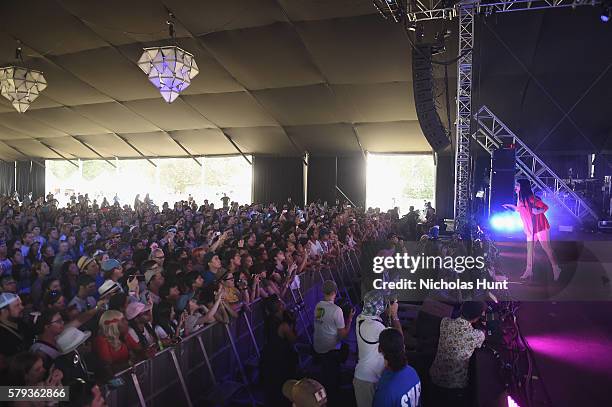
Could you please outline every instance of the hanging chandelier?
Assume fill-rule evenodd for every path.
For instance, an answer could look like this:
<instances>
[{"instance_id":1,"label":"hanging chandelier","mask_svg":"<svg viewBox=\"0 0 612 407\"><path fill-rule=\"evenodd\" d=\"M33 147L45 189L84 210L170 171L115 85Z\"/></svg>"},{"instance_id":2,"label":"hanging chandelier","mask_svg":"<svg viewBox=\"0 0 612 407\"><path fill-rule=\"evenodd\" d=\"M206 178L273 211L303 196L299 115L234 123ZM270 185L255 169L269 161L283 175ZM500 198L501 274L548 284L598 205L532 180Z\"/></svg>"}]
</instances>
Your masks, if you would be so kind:
<instances>
[{"instance_id":1,"label":"hanging chandelier","mask_svg":"<svg viewBox=\"0 0 612 407\"><path fill-rule=\"evenodd\" d=\"M43 90L48 86L42 72L26 68L16 66L0 67L0 94L11 102L13 106L18 112L23 113L29 108L30 104L35 101ZM16 48L16 57L23 62L21 55L21 47Z\"/></svg>"},{"instance_id":2,"label":"hanging chandelier","mask_svg":"<svg viewBox=\"0 0 612 407\"><path fill-rule=\"evenodd\" d=\"M184 90L190 85L191 81L199 72L194 56L190 53L177 46L166 46L160 47L143 48L143 53L137 64L148 77L150 82L158 89L161 95L167 103L172 103L179 95Z\"/></svg>"},{"instance_id":3,"label":"hanging chandelier","mask_svg":"<svg viewBox=\"0 0 612 407\"><path fill-rule=\"evenodd\" d=\"M144 48L143 53L137 64L148 77L150 82L157 88L164 99L168 103L172 103L179 95L184 90L190 85L191 81L199 72L194 55L175 45L168 46ZM174 15L168 10L169 19L166 22L169 29L169 35L176 45L176 41L174 27Z\"/></svg>"}]
</instances>

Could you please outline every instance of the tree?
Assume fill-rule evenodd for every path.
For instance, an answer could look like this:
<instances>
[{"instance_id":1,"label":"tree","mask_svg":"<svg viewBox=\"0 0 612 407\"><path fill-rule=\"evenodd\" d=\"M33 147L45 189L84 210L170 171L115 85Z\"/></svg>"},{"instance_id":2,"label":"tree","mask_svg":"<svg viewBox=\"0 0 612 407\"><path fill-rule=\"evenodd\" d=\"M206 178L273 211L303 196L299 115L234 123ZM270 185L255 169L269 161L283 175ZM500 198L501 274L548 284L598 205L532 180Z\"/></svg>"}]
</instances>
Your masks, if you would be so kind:
<instances>
[{"instance_id":1,"label":"tree","mask_svg":"<svg viewBox=\"0 0 612 407\"><path fill-rule=\"evenodd\" d=\"M46 168L49 168L55 177L60 180L64 180L68 179L73 176L78 172L78 168L66 161L61 160L47 160L45 164Z\"/></svg>"},{"instance_id":2,"label":"tree","mask_svg":"<svg viewBox=\"0 0 612 407\"><path fill-rule=\"evenodd\" d=\"M166 159L164 160L158 160L159 169L162 176L160 176L162 185L172 192L180 194L184 194L188 187L198 185L201 183L201 169L193 160L181 159Z\"/></svg>"}]
</instances>

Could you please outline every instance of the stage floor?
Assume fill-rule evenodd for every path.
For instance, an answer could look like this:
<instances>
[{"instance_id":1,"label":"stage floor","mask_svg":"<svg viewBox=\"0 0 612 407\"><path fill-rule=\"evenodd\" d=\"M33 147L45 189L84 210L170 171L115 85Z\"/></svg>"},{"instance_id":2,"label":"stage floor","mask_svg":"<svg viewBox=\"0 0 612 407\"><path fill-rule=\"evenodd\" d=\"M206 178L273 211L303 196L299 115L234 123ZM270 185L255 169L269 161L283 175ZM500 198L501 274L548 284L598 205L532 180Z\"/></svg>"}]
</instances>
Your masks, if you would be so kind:
<instances>
[{"instance_id":1,"label":"stage floor","mask_svg":"<svg viewBox=\"0 0 612 407\"><path fill-rule=\"evenodd\" d=\"M535 355L542 383L546 388L553 407L577 406L602 407L612 405L612 394L609 387L612 381L612 290L610 281L612 277L612 248L611 235L587 235L554 241L553 247L563 270L559 284L553 284L551 268L543 251L539 247L536 254L534 284L524 284L517 282L526 265L526 246L518 240L508 240L498 243L500 250L500 270L509 277L509 298L522 301L518 319L521 329ZM538 394L537 400L546 400L543 394Z\"/></svg>"},{"instance_id":2,"label":"stage floor","mask_svg":"<svg viewBox=\"0 0 612 407\"><path fill-rule=\"evenodd\" d=\"M612 302L526 302L521 305L518 320L522 331L535 356L542 383L546 388L554 407L584 406L593 407L608 407L612 405L612 393L609 388L612 383ZM545 400L542 394L536 399Z\"/></svg>"},{"instance_id":3,"label":"stage floor","mask_svg":"<svg viewBox=\"0 0 612 407\"><path fill-rule=\"evenodd\" d=\"M526 267L526 241L517 239L495 242L500 251L497 268L503 275L507 276L509 283L508 297L514 300L529 301L612 301L612 241L600 240L557 240L551 242L557 259L562 269L562 273L558 283L553 283L552 269L544 252L537 243L536 246L532 281L523 284L519 279Z\"/></svg>"}]
</instances>

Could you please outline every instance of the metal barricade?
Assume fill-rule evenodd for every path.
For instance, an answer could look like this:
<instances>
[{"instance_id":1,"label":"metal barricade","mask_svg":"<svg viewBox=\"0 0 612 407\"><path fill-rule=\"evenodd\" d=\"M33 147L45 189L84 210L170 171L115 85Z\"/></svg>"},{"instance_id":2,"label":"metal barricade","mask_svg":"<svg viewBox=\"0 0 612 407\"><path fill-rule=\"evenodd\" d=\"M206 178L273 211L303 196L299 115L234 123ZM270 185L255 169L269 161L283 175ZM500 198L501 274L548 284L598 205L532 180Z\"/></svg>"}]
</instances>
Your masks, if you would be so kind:
<instances>
[{"instance_id":1,"label":"metal barricade","mask_svg":"<svg viewBox=\"0 0 612 407\"><path fill-rule=\"evenodd\" d=\"M249 367L257 367L261 350L265 340L263 300L259 299L249 305L249 310L241 311L239 317L228 325L216 323L207 326L183 339L181 343L173 347L165 349L152 358L140 362L128 369L115 375L123 381L123 385L109 391L106 399L109 406L137 406L146 407L174 405L184 405L189 406L200 405L207 399L212 405L223 404L223 399L240 392L245 394L240 400L248 404L257 405L250 388ZM311 277L312 272L306 272L300 275L300 285L298 289L291 292L294 302L302 302L301 329L310 342L311 319L303 315L313 316L315 306L321 297L321 282ZM215 391L222 384L222 389Z\"/></svg>"}]
</instances>

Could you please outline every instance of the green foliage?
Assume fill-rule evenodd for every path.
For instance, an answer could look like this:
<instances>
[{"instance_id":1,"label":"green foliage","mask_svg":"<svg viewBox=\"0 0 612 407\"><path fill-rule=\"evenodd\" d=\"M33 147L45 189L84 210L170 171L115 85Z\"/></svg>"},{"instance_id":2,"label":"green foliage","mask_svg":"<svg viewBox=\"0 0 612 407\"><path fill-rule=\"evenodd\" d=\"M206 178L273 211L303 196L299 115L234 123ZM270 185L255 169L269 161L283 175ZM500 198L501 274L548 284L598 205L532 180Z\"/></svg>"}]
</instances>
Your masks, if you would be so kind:
<instances>
[{"instance_id":1,"label":"green foliage","mask_svg":"<svg viewBox=\"0 0 612 407\"><path fill-rule=\"evenodd\" d=\"M115 171L115 169L106 162L101 160L88 160L82 162L83 170L83 178L88 181L91 181L103 174L110 171Z\"/></svg>"},{"instance_id":2,"label":"green foliage","mask_svg":"<svg viewBox=\"0 0 612 407\"><path fill-rule=\"evenodd\" d=\"M50 170L55 177L62 180L67 179L71 177L76 174L79 170L78 168L66 161L52 160L47 160L45 164L46 168L50 169Z\"/></svg>"},{"instance_id":3,"label":"green foliage","mask_svg":"<svg viewBox=\"0 0 612 407\"><path fill-rule=\"evenodd\" d=\"M171 191L175 193L183 194L190 187L198 185L201 183L201 169L193 160L179 159L165 159L163 160L158 160L159 170L161 175L160 180L161 184Z\"/></svg>"},{"instance_id":4,"label":"green foliage","mask_svg":"<svg viewBox=\"0 0 612 407\"><path fill-rule=\"evenodd\" d=\"M414 199L430 199L434 196L435 174L435 166L433 165L431 156L408 156L404 164L400 169L401 178L411 181L405 184L402 191L402 195Z\"/></svg>"}]
</instances>

